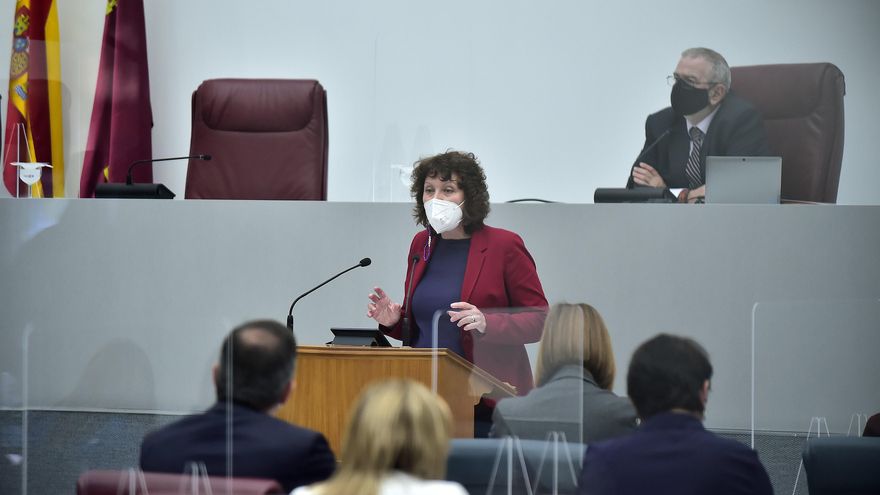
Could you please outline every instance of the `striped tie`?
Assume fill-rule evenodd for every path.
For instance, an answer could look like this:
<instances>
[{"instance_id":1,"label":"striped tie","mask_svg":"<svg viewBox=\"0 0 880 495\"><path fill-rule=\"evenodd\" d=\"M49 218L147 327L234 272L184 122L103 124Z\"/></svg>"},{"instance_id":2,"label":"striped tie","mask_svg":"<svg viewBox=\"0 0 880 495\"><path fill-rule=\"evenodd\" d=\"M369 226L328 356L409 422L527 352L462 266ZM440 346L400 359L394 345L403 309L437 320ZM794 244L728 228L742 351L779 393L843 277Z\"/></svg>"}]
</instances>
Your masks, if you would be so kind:
<instances>
[{"instance_id":1,"label":"striped tie","mask_svg":"<svg viewBox=\"0 0 880 495\"><path fill-rule=\"evenodd\" d=\"M689 188L694 189L704 184L701 171L700 160L701 147L703 142L704 134L698 127L694 126L689 130L693 146L686 165L686 173L689 183Z\"/></svg>"}]
</instances>

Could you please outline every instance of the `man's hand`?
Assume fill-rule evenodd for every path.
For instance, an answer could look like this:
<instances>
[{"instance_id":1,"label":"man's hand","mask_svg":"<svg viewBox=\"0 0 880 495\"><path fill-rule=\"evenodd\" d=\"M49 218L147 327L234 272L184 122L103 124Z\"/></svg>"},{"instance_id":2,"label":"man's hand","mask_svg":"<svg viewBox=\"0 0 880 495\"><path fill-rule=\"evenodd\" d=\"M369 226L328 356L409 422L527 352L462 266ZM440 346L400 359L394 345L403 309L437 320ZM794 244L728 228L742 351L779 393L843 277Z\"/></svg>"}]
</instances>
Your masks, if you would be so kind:
<instances>
[{"instance_id":1,"label":"man's hand","mask_svg":"<svg viewBox=\"0 0 880 495\"><path fill-rule=\"evenodd\" d=\"M638 166L634 167L632 174L634 183L638 185L653 187L665 188L666 184L660 174L653 167L646 163L640 162Z\"/></svg>"},{"instance_id":2,"label":"man's hand","mask_svg":"<svg viewBox=\"0 0 880 495\"><path fill-rule=\"evenodd\" d=\"M705 184L695 189L689 190L687 197L687 203L695 203L699 199L705 199Z\"/></svg>"}]
</instances>

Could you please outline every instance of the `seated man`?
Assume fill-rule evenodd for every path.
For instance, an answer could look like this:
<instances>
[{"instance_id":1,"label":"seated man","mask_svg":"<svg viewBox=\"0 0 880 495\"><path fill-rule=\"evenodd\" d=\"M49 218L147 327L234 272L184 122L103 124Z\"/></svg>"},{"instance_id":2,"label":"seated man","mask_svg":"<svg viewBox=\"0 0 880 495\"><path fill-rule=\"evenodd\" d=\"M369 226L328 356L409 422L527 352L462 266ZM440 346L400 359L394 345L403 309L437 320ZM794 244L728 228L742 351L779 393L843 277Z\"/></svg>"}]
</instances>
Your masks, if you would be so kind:
<instances>
[{"instance_id":1,"label":"seated man","mask_svg":"<svg viewBox=\"0 0 880 495\"><path fill-rule=\"evenodd\" d=\"M772 488L767 474L756 453L741 443L720 437L704 429L702 419L709 392L712 368L705 350L691 339L662 334L645 342L635 351L629 367L627 379L628 393L643 424L632 435L593 444L587 449L579 489L581 494L674 494L679 495L696 494L773 494Z\"/></svg>"},{"instance_id":2,"label":"seated man","mask_svg":"<svg viewBox=\"0 0 880 495\"><path fill-rule=\"evenodd\" d=\"M140 466L143 471L176 473L184 473L189 463L204 463L208 475L276 479L288 493L296 487L327 479L335 470L335 458L322 434L289 424L270 415L273 410L287 399L294 385L293 377L296 352L296 343L291 332L278 322L267 320L246 322L233 330L223 342L219 362L214 366L213 375L218 402L205 412L180 420L146 436L141 446Z\"/></svg>"},{"instance_id":3,"label":"seated man","mask_svg":"<svg viewBox=\"0 0 880 495\"><path fill-rule=\"evenodd\" d=\"M766 156L770 153L762 118L753 106L730 92L731 77L729 65L719 53L706 48L691 48L683 52L673 75L667 78L672 85L671 106L649 116L645 123L646 139L642 152L632 168L627 187L643 186L669 188L687 188L679 196L680 200L694 200L705 196L705 162L707 156Z\"/></svg>"}]
</instances>

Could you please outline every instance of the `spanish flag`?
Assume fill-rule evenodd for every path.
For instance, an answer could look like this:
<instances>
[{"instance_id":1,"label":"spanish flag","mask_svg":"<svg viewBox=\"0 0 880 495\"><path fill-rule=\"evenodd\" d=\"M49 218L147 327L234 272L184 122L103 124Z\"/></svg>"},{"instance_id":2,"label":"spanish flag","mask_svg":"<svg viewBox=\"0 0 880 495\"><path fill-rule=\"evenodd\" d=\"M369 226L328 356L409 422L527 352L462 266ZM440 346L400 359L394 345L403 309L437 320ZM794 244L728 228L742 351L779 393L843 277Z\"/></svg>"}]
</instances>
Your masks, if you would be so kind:
<instances>
[{"instance_id":1,"label":"spanish flag","mask_svg":"<svg viewBox=\"0 0 880 495\"><path fill-rule=\"evenodd\" d=\"M105 18L103 37L95 95L80 184L80 198L93 197L97 182L125 182L128 166L134 161L152 158L151 134L152 118L147 61L147 48L143 0L108 0ZM152 168L143 167L133 171L134 182L152 182Z\"/></svg>"},{"instance_id":2,"label":"spanish flag","mask_svg":"<svg viewBox=\"0 0 880 495\"><path fill-rule=\"evenodd\" d=\"M4 142L3 175L5 185L13 196L26 197L28 187L22 183L17 184L17 170L10 162L47 162L54 168L44 168L41 180L32 187L32 197L64 197L64 171L60 57L57 0L17 0L14 21L12 52L10 63L9 96Z\"/></svg>"}]
</instances>

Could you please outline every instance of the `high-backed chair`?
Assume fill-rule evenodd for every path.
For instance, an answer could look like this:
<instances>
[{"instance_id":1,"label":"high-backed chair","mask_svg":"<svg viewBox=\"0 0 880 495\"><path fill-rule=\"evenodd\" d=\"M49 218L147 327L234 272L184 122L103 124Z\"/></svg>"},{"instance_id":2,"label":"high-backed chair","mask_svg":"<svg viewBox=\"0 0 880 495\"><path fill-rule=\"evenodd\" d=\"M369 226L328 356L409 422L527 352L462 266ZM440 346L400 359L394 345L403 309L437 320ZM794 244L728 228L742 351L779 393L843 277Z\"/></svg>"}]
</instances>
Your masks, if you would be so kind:
<instances>
[{"instance_id":1,"label":"high-backed chair","mask_svg":"<svg viewBox=\"0 0 880 495\"><path fill-rule=\"evenodd\" d=\"M194 479L187 474L143 473L131 471L90 470L82 474L77 481L76 495L160 495L164 494L189 495L264 495L285 493L277 481L268 479L207 477L207 485L204 479Z\"/></svg>"},{"instance_id":2,"label":"high-backed chair","mask_svg":"<svg viewBox=\"0 0 880 495\"><path fill-rule=\"evenodd\" d=\"M808 491L810 495L863 495L880 493L880 437L820 437L810 439L805 446L802 457L807 477Z\"/></svg>"},{"instance_id":3,"label":"high-backed chair","mask_svg":"<svg viewBox=\"0 0 880 495\"><path fill-rule=\"evenodd\" d=\"M482 495L488 493L527 493L526 482L537 493L576 494L586 445L579 443L557 443L534 440L515 440L508 438L496 439L453 439L450 443L446 479L462 484L471 495ZM508 460L508 453L513 454Z\"/></svg>"},{"instance_id":4,"label":"high-backed chair","mask_svg":"<svg viewBox=\"0 0 880 495\"><path fill-rule=\"evenodd\" d=\"M844 76L835 65L826 63L742 66L731 68L731 90L752 103L763 115L772 156L781 156L783 164L781 197L786 200L835 203L837 196L844 141L844 103L845 87Z\"/></svg>"},{"instance_id":5,"label":"high-backed chair","mask_svg":"<svg viewBox=\"0 0 880 495\"><path fill-rule=\"evenodd\" d=\"M326 93L316 80L215 79L204 81L192 95L191 155L206 154L211 156L211 161L191 160L188 167L185 195L186 199L228 199L327 200L328 131Z\"/></svg>"}]
</instances>

